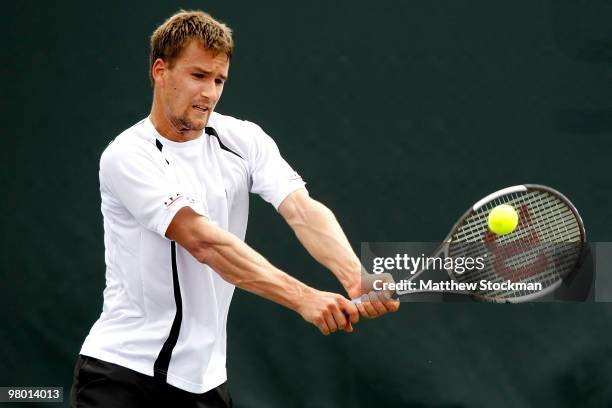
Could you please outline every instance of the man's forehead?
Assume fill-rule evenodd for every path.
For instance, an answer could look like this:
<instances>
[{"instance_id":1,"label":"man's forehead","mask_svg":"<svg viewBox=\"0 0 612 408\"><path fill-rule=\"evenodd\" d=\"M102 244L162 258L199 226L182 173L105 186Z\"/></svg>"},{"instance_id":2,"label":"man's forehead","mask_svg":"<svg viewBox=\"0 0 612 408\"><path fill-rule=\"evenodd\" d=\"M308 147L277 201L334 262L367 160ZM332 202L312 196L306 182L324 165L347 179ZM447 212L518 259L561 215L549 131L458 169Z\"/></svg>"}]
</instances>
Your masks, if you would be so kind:
<instances>
[{"instance_id":1,"label":"man's forehead","mask_svg":"<svg viewBox=\"0 0 612 408\"><path fill-rule=\"evenodd\" d=\"M229 65L229 58L226 53L209 49L196 40L191 40L185 47L179 56L178 59L190 64L198 63L202 64L204 63L209 64L211 63L223 65Z\"/></svg>"}]
</instances>

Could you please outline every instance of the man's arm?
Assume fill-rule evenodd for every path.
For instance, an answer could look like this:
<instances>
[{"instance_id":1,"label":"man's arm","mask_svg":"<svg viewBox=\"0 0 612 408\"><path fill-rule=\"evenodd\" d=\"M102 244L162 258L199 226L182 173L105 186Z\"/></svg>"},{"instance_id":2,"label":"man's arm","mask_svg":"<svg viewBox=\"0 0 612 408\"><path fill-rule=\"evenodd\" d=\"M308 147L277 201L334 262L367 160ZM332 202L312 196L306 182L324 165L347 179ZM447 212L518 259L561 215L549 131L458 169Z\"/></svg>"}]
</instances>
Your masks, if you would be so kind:
<instances>
[{"instance_id":1,"label":"man's arm","mask_svg":"<svg viewBox=\"0 0 612 408\"><path fill-rule=\"evenodd\" d=\"M366 286L362 280L371 280L364 277L361 263L351 247L343 231L331 210L319 202L311 198L306 190L300 189L290 194L279 206L279 212L291 227L299 240L309 253L320 263L334 273L351 298L359 297ZM375 317L390 311L396 311L400 303L370 291L369 301L358 305L360 313L366 317Z\"/></svg>"},{"instance_id":2,"label":"man's arm","mask_svg":"<svg viewBox=\"0 0 612 408\"><path fill-rule=\"evenodd\" d=\"M325 335L340 328L348 332L352 331L352 324L357 323L359 316L358 310L352 302L340 295L332 293L319 291L306 285L275 267L263 257L234 235L212 224L205 218L187 206L177 212L166 232L168 238L175 241L186 249L200 262L209 265L225 280L241 288L278 303L298 313L307 321L315 325ZM350 317L350 323L346 317Z\"/></svg>"}]
</instances>

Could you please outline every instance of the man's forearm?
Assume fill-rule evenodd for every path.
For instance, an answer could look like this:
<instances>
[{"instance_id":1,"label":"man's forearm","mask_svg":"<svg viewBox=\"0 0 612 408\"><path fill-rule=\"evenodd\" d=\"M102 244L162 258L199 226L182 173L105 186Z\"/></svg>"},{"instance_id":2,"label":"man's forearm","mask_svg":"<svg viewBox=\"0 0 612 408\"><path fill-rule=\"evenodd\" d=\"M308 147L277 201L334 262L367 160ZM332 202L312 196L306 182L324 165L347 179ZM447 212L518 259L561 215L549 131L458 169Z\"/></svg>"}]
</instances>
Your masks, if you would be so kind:
<instances>
[{"instance_id":1,"label":"man's forearm","mask_svg":"<svg viewBox=\"0 0 612 408\"><path fill-rule=\"evenodd\" d=\"M360 295L361 264L359 259L354 252L343 231L331 210L317 201L310 198L305 191L290 196L284 201L280 210L302 244L311 255L320 263L334 273L351 297Z\"/></svg>"},{"instance_id":2,"label":"man's forearm","mask_svg":"<svg viewBox=\"0 0 612 408\"><path fill-rule=\"evenodd\" d=\"M313 289L275 267L262 256L236 237L220 229L219 233L224 237L218 237L215 244L211 245L204 244L205 249L202 253L203 257L200 261L207 264L220 274L223 279L243 289L273 301L297 312L306 292Z\"/></svg>"},{"instance_id":3,"label":"man's forearm","mask_svg":"<svg viewBox=\"0 0 612 408\"><path fill-rule=\"evenodd\" d=\"M225 280L241 288L273 301L297 312L307 321L314 324L324 335L341 328L348 332L352 331L352 323L359 321L359 309L345 297L334 293L319 291L306 285L275 267L258 253L232 234L212 224L204 217L196 213L188 206L178 211L166 232L166 236L178 243L200 262L207 264Z\"/></svg>"},{"instance_id":4,"label":"man's forearm","mask_svg":"<svg viewBox=\"0 0 612 408\"><path fill-rule=\"evenodd\" d=\"M177 222L173 221L167 233L168 238L175 240L191 253L197 260L210 266L225 280L241 288L278 303L299 313L299 309L305 295L313 289L275 267L262 256L234 235L210 223L203 217L196 214L190 208L180 209Z\"/></svg>"}]
</instances>

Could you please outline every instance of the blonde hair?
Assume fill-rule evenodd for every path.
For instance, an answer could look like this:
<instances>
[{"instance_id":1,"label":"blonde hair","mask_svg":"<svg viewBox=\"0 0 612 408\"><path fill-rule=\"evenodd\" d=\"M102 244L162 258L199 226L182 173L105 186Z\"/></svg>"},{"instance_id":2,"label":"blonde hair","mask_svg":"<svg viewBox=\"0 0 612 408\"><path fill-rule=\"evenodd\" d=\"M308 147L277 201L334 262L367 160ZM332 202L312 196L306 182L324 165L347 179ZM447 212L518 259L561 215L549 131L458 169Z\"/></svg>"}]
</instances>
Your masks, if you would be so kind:
<instances>
[{"instance_id":1,"label":"blonde hair","mask_svg":"<svg viewBox=\"0 0 612 408\"><path fill-rule=\"evenodd\" d=\"M154 62L159 58L168 64L171 69L178 57L191 40L199 41L203 47L216 53L225 53L230 60L234 45L232 37L232 30L222 22L216 20L209 14L199 10L191 11L181 10L169 18L155 30L151 36L150 45L149 68L149 77L153 86L154 82L151 71Z\"/></svg>"}]
</instances>

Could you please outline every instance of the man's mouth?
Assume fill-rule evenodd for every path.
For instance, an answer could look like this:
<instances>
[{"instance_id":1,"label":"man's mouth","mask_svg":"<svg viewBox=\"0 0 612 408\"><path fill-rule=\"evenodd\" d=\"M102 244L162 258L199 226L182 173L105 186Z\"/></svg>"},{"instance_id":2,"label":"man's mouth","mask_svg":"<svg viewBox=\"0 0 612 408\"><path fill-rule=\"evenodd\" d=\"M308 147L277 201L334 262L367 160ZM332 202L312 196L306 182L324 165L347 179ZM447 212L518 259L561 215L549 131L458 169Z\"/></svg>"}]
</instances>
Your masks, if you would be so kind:
<instances>
[{"instance_id":1,"label":"man's mouth","mask_svg":"<svg viewBox=\"0 0 612 408\"><path fill-rule=\"evenodd\" d=\"M199 111L204 112L208 112L209 110L209 108L205 106L199 105L192 105L193 108Z\"/></svg>"}]
</instances>

